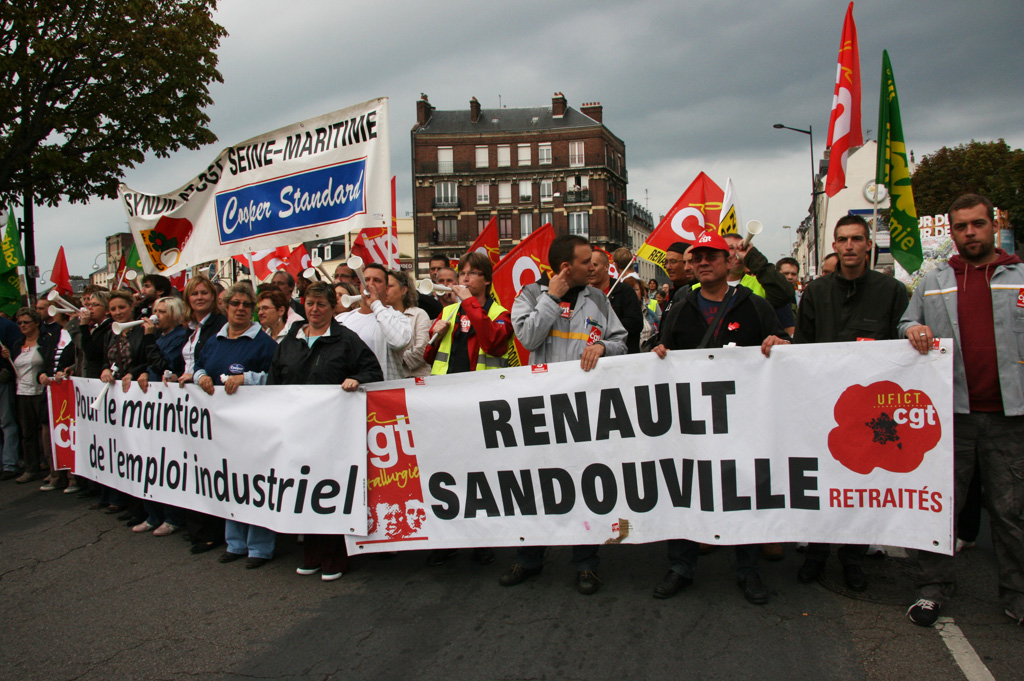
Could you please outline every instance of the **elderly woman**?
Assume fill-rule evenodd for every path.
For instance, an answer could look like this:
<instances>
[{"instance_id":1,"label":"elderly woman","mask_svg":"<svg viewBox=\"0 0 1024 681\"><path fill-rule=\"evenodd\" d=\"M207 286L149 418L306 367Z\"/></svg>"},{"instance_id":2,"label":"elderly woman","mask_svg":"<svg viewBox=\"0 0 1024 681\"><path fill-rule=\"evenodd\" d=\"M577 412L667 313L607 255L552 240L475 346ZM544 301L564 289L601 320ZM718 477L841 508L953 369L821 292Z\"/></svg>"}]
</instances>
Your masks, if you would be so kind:
<instances>
[{"instance_id":1,"label":"elderly woman","mask_svg":"<svg viewBox=\"0 0 1024 681\"><path fill-rule=\"evenodd\" d=\"M383 375L376 356L356 334L333 319L333 311L337 302L334 287L318 281L307 288L304 305L307 321L305 325L295 325L281 342L272 363L268 381L272 385L340 385L343 390L354 391L362 384L383 380ZM303 563L297 570L298 575L312 575L321 570L322 581L334 581L350 568L343 535L305 535L303 545Z\"/></svg>"},{"instance_id":2,"label":"elderly woman","mask_svg":"<svg viewBox=\"0 0 1024 681\"><path fill-rule=\"evenodd\" d=\"M183 324L186 316L185 304L178 298L168 297L158 299L152 307L157 320L154 325L149 319L143 321L143 348L146 366L139 374L137 381L143 391L147 393L149 382L161 380L164 372L181 373L184 365L181 352L188 334ZM139 533L152 531L154 536L166 536L178 532L185 525L185 510L145 498L143 505L146 518L132 527L133 532ZM130 372L123 379L123 389L127 392L133 376Z\"/></svg>"},{"instance_id":3,"label":"elderly woman","mask_svg":"<svg viewBox=\"0 0 1024 681\"><path fill-rule=\"evenodd\" d=\"M286 295L276 289L267 289L260 292L257 296L257 314L262 330L279 344L291 327L286 322L290 305Z\"/></svg>"},{"instance_id":4,"label":"elderly woman","mask_svg":"<svg viewBox=\"0 0 1024 681\"><path fill-rule=\"evenodd\" d=\"M431 320L425 311L418 307L418 292L411 286L407 275L400 271L389 271L388 276L387 303L393 308L409 318L412 330L412 339L404 349L390 351L396 364L400 364L403 377L430 376L430 367L424 359L424 352L428 343Z\"/></svg>"},{"instance_id":5,"label":"elderly woman","mask_svg":"<svg viewBox=\"0 0 1024 681\"><path fill-rule=\"evenodd\" d=\"M387 297L388 273L384 267L376 263L369 263L363 270L366 289L362 293L360 307L355 310L337 315L336 320L357 334L375 354L383 369L385 381L403 378L401 363L392 355L391 350L402 351L412 340L412 325L405 315L385 304Z\"/></svg>"},{"instance_id":6,"label":"elderly woman","mask_svg":"<svg viewBox=\"0 0 1024 681\"><path fill-rule=\"evenodd\" d=\"M265 375L269 370L277 345L252 319L257 297L247 282L231 285L224 293L228 315L227 323L202 349L196 359L194 374L183 374L179 380L180 385L192 380L205 392L212 395L216 385L223 385L227 394L234 394L240 385L257 385L265 382ZM227 549L218 559L220 563L228 563L246 557L246 569L259 568L273 558L277 534L271 530L227 519L224 526Z\"/></svg>"},{"instance_id":7,"label":"elderly woman","mask_svg":"<svg viewBox=\"0 0 1024 681\"><path fill-rule=\"evenodd\" d=\"M217 334L225 324L228 319L217 311L217 291L212 281L204 275L197 275L189 280L185 287L184 298L188 315L186 327L188 336L182 349L182 372L189 374L194 372L195 360L207 342ZM220 518L189 509L186 513L186 528L192 543L190 551L194 554L204 553L224 543L224 520ZM180 374L171 374L168 380L177 381Z\"/></svg>"}]
</instances>

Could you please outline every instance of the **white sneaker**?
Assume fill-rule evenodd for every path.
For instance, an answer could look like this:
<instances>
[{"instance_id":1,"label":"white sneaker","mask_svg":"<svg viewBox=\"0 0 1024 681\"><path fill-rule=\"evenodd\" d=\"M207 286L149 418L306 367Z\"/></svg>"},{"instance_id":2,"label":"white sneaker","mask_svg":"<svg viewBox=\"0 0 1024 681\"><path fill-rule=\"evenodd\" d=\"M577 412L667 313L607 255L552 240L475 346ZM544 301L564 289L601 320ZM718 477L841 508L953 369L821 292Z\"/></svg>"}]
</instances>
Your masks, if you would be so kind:
<instances>
[{"instance_id":1,"label":"white sneaker","mask_svg":"<svg viewBox=\"0 0 1024 681\"><path fill-rule=\"evenodd\" d=\"M296 574L306 576L315 574L316 572L320 571L321 567L319 566L309 567L305 566L301 566L296 569Z\"/></svg>"},{"instance_id":2,"label":"white sneaker","mask_svg":"<svg viewBox=\"0 0 1024 681\"><path fill-rule=\"evenodd\" d=\"M342 571L335 573L323 573L321 576L322 581L328 582L333 581L340 579L343 575Z\"/></svg>"}]
</instances>

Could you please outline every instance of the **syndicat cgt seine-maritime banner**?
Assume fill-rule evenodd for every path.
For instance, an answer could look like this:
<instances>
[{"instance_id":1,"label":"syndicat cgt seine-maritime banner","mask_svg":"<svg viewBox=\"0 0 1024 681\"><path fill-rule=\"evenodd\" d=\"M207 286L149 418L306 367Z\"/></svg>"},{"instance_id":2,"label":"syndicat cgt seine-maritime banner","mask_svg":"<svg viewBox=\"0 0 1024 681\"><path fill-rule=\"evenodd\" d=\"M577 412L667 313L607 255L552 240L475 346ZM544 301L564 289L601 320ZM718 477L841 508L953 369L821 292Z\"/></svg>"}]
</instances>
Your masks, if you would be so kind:
<instances>
[{"instance_id":1,"label":"syndicat cgt seine-maritime banner","mask_svg":"<svg viewBox=\"0 0 1024 681\"><path fill-rule=\"evenodd\" d=\"M213 398L194 388L111 389L98 410L88 408L100 382L75 379L77 415L76 473L133 494L289 532L346 534L351 551L371 552L448 547L641 543L681 537L719 545L783 541L883 544L952 552L952 351L946 339L936 350L922 357L904 341L775 347L767 359L755 347L672 352L664 361L653 354L601 358L595 371L584 372L573 362L374 384L364 393L346 394L336 387L243 387L231 397L218 388Z\"/></svg>"},{"instance_id":2,"label":"syndicat cgt seine-maritime banner","mask_svg":"<svg viewBox=\"0 0 1024 681\"><path fill-rule=\"evenodd\" d=\"M267 133L225 149L203 172L172 193L152 196L121 185L119 191L145 272L170 274L199 263L283 245L341 235L349 231L391 225L390 167L387 98L380 98Z\"/></svg>"}]
</instances>

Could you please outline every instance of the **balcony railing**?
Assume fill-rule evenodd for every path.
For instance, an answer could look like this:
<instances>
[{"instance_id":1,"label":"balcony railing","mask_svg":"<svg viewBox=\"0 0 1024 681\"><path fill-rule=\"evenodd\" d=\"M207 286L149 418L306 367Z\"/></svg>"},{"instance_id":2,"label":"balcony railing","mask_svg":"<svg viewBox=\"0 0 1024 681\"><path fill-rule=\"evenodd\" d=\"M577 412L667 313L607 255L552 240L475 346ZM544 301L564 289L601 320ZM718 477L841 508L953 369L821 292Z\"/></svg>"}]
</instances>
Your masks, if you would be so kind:
<instances>
[{"instance_id":1,"label":"balcony railing","mask_svg":"<svg viewBox=\"0 0 1024 681\"><path fill-rule=\"evenodd\" d=\"M591 194L589 190L575 190L573 191L566 191L564 202L567 203L576 203L591 202Z\"/></svg>"},{"instance_id":2,"label":"balcony railing","mask_svg":"<svg viewBox=\"0 0 1024 681\"><path fill-rule=\"evenodd\" d=\"M459 209L461 205L459 198L437 198L435 197L432 202L432 208L444 210L449 209Z\"/></svg>"}]
</instances>

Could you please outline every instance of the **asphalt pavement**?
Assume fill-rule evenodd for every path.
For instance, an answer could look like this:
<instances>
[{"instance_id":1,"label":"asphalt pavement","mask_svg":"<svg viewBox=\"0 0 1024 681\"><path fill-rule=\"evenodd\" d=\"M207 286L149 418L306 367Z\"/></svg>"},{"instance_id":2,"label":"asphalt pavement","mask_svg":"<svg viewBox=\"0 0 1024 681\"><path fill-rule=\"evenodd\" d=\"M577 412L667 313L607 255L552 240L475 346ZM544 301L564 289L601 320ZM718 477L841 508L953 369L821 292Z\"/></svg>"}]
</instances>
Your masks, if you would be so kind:
<instances>
[{"instance_id":1,"label":"asphalt pavement","mask_svg":"<svg viewBox=\"0 0 1024 681\"><path fill-rule=\"evenodd\" d=\"M602 547L602 590L590 597L576 594L568 548L551 548L543 573L515 587L500 587L497 579L512 561L513 549L498 549L495 563L479 567L466 549L439 567L427 567L424 551L353 558L353 570L335 583L294 574L302 552L294 537L280 537L276 559L258 570L246 570L242 561L224 565L216 561L219 550L193 557L179 534L161 538L133 533L111 516L85 509L88 502L58 492L40 493L37 485L0 484L0 681L156 679L497 679L809 679L977 679L976 667L966 677L938 630L913 626L903 614L914 597L906 559L870 559L866 570L875 585L862 595L844 593L834 558L822 583L802 586L794 577L803 558L789 545L783 561L762 564L762 577L773 593L768 606L748 605L733 578L731 549L721 549L701 558L695 584L669 600L652 599L651 590L668 568L663 544ZM1024 680L1024 633L998 608L994 559L986 527L977 546L958 557L961 593L941 614L952 618L989 673L1000 681Z\"/></svg>"}]
</instances>

